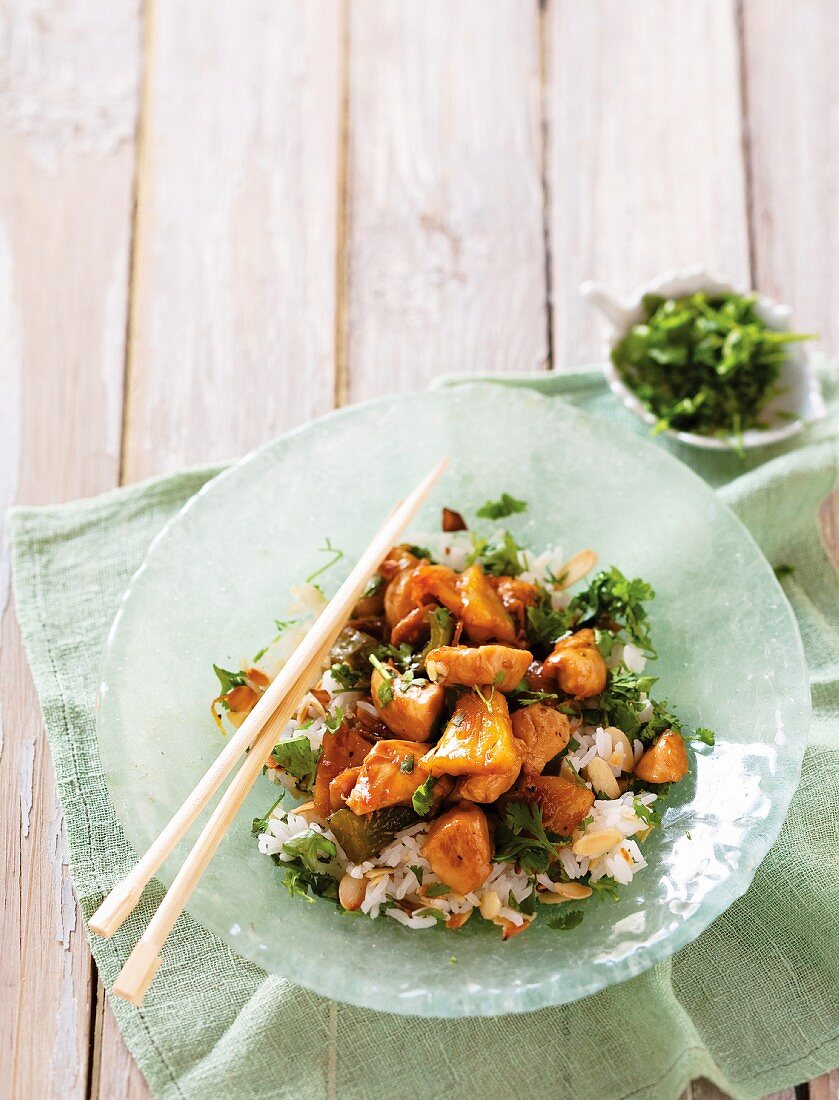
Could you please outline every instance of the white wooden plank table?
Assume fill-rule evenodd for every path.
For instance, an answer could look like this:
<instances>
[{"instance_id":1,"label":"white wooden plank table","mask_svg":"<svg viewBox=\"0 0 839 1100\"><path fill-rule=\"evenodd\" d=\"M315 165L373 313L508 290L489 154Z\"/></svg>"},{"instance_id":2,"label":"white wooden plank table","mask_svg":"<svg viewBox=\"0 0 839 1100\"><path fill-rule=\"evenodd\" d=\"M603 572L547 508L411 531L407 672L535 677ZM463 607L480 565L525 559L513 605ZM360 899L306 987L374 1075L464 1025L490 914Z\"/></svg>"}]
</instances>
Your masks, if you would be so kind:
<instances>
[{"instance_id":1,"label":"white wooden plank table","mask_svg":"<svg viewBox=\"0 0 839 1100\"><path fill-rule=\"evenodd\" d=\"M648 0L630 5L621 0L424 0L244 0L236 5L198 0L69 0L61 5L0 2L0 506L71 499L192 462L231 457L341 402L425 386L438 371L566 368L597 357L602 333L577 296L580 281L595 276L623 290L669 266L696 261L715 266L792 304L799 326L822 333L822 347L835 352L839 335L839 151L837 147L839 23L831 0ZM0 1097L142 1098L149 1091L122 1043L88 952L68 875L50 761L9 595L8 559L0 554L0 823L4 853L0 951ZM813 1100L839 1099L839 1071L796 1089ZM839 502L823 512L828 543L839 552ZM720 1095L701 1081L690 1087L694 1100Z\"/></svg>"}]
</instances>

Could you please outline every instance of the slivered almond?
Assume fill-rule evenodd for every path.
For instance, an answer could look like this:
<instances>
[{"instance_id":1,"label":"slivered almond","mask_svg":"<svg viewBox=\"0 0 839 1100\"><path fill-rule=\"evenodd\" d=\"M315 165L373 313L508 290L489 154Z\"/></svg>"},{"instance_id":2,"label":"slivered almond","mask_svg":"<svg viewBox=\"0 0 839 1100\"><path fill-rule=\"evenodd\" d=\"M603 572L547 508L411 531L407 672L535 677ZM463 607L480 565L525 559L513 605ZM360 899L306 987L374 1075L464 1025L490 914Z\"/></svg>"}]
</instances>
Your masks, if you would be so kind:
<instances>
[{"instance_id":1,"label":"slivered almond","mask_svg":"<svg viewBox=\"0 0 839 1100\"><path fill-rule=\"evenodd\" d=\"M293 809L293 812L302 817L308 822L319 821L320 819L313 801L309 801Z\"/></svg>"},{"instance_id":2,"label":"slivered almond","mask_svg":"<svg viewBox=\"0 0 839 1100\"><path fill-rule=\"evenodd\" d=\"M555 904L576 900L582 900L591 896L592 892L591 888L579 882L559 882L554 884L553 890L539 895L539 900L544 903Z\"/></svg>"},{"instance_id":3,"label":"slivered almond","mask_svg":"<svg viewBox=\"0 0 839 1100\"><path fill-rule=\"evenodd\" d=\"M561 568L558 573L560 587L564 589L570 587L592 570L597 562L597 554L591 549L585 549L572 556Z\"/></svg>"},{"instance_id":4,"label":"slivered almond","mask_svg":"<svg viewBox=\"0 0 839 1100\"><path fill-rule=\"evenodd\" d=\"M501 900L497 892L490 890L485 893L480 902L480 910L481 914L484 919L491 920L498 916L501 909Z\"/></svg>"},{"instance_id":5,"label":"slivered almond","mask_svg":"<svg viewBox=\"0 0 839 1100\"><path fill-rule=\"evenodd\" d=\"M582 857L595 857L603 855L623 839L623 834L615 828L611 828L584 835L573 844L572 849L575 855Z\"/></svg>"},{"instance_id":6,"label":"slivered almond","mask_svg":"<svg viewBox=\"0 0 839 1100\"><path fill-rule=\"evenodd\" d=\"M363 878L357 879L345 873L340 882L338 890L340 903L345 910L354 911L360 908L365 896L367 881Z\"/></svg>"},{"instance_id":7,"label":"slivered almond","mask_svg":"<svg viewBox=\"0 0 839 1100\"><path fill-rule=\"evenodd\" d=\"M596 792L600 793L611 799L619 798L620 792L617 781L609 764L600 757L594 757L585 769L588 780Z\"/></svg>"},{"instance_id":8,"label":"slivered almond","mask_svg":"<svg viewBox=\"0 0 839 1100\"><path fill-rule=\"evenodd\" d=\"M612 753L609 760L610 765L620 767L622 771L629 773L634 770L634 756L631 744L625 733L615 726L609 726L604 731L610 736L612 743ZM622 757L620 750L623 750Z\"/></svg>"}]
</instances>

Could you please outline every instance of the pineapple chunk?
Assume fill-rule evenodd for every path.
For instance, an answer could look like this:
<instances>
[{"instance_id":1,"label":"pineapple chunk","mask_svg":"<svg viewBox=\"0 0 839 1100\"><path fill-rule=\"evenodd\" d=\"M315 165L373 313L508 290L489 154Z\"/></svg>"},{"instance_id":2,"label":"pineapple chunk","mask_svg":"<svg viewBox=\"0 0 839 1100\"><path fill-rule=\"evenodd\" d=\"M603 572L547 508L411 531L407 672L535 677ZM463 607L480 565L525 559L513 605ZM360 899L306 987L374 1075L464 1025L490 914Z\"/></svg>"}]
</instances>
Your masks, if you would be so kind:
<instances>
[{"instance_id":1,"label":"pineapple chunk","mask_svg":"<svg viewBox=\"0 0 839 1100\"><path fill-rule=\"evenodd\" d=\"M422 766L433 775L497 775L509 772L518 763L518 749L514 742L511 722L506 700L502 693L487 686L480 696L476 690L464 692L458 700L453 713L439 741L422 759Z\"/></svg>"}]
</instances>

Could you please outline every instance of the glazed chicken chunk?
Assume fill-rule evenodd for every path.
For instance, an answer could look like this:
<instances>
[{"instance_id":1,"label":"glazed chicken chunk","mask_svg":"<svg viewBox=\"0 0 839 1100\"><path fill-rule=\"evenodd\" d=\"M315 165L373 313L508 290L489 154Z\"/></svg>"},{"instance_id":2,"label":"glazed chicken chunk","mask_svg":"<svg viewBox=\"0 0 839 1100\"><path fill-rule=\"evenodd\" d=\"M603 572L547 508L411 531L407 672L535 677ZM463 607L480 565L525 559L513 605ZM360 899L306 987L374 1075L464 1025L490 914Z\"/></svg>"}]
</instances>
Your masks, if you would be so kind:
<instances>
[{"instance_id":1,"label":"glazed chicken chunk","mask_svg":"<svg viewBox=\"0 0 839 1100\"><path fill-rule=\"evenodd\" d=\"M562 691L578 699L585 699L598 695L604 690L607 680L607 668L605 662L596 645L594 630L590 628L584 628L559 641L551 654L544 662L545 672L556 677Z\"/></svg>"},{"instance_id":2,"label":"glazed chicken chunk","mask_svg":"<svg viewBox=\"0 0 839 1100\"><path fill-rule=\"evenodd\" d=\"M513 734L526 746L523 764L524 770L536 774L541 773L547 763L565 749L571 737L571 723L567 716L555 708L540 703L536 703L519 710L512 715Z\"/></svg>"},{"instance_id":3,"label":"glazed chicken chunk","mask_svg":"<svg viewBox=\"0 0 839 1100\"><path fill-rule=\"evenodd\" d=\"M437 876L457 893L466 894L480 887L489 875L491 870L492 847L487 817L479 807L468 803L462 803L436 819L429 829L422 846L422 853Z\"/></svg>"},{"instance_id":4,"label":"glazed chicken chunk","mask_svg":"<svg viewBox=\"0 0 839 1100\"><path fill-rule=\"evenodd\" d=\"M401 805L410 805L414 793L428 778L429 774L420 764L420 755L423 747L406 740L384 740L376 743L365 758L353 788L346 800L347 808L356 814L365 814L388 806Z\"/></svg>"},{"instance_id":5,"label":"glazed chicken chunk","mask_svg":"<svg viewBox=\"0 0 839 1100\"><path fill-rule=\"evenodd\" d=\"M670 729L664 731L644 753L635 767L635 776L645 782L655 784L678 782L686 776L689 770L688 756L684 740L680 734L674 730Z\"/></svg>"},{"instance_id":6,"label":"glazed chicken chunk","mask_svg":"<svg viewBox=\"0 0 839 1100\"><path fill-rule=\"evenodd\" d=\"M470 686L491 685L503 692L509 692L515 689L523 677L532 659L532 655L528 651L495 644L489 644L474 648L463 646L440 646L430 651L426 658L426 670L434 683Z\"/></svg>"},{"instance_id":7,"label":"glazed chicken chunk","mask_svg":"<svg viewBox=\"0 0 839 1100\"><path fill-rule=\"evenodd\" d=\"M424 680L405 682L394 671L389 681L377 668L371 676L371 692L373 701L383 721L396 736L411 741L427 741L434 726L440 717L445 703L445 693L443 687Z\"/></svg>"}]
</instances>

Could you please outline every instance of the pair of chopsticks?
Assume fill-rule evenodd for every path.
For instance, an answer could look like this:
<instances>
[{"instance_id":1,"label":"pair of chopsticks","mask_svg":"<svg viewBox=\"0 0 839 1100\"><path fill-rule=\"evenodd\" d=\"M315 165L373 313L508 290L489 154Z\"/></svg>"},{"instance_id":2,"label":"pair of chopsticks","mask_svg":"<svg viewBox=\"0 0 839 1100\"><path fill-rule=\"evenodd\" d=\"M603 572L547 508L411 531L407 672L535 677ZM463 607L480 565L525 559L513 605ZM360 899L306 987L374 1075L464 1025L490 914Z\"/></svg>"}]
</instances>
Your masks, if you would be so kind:
<instances>
[{"instance_id":1,"label":"pair of chopsticks","mask_svg":"<svg viewBox=\"0 0 839 1100\"><path fill-rule=\"evenodd\" d=\"M175 848L224 781L239 758L247 752L246 758L213 812L149 924L126 961L112 990L118 996L139 1006L161 964L162 947L233 820L268 759L280 733L296 711L302 698L318 680L329 652L371 576L418 511L449 463L444 457L403 501L393 509L342 585L251 712L152 845L130 873L110 891L88 923L92 931L106 938L114 934L135 908L146 885Z\"/></svg>"}]
</instances>

